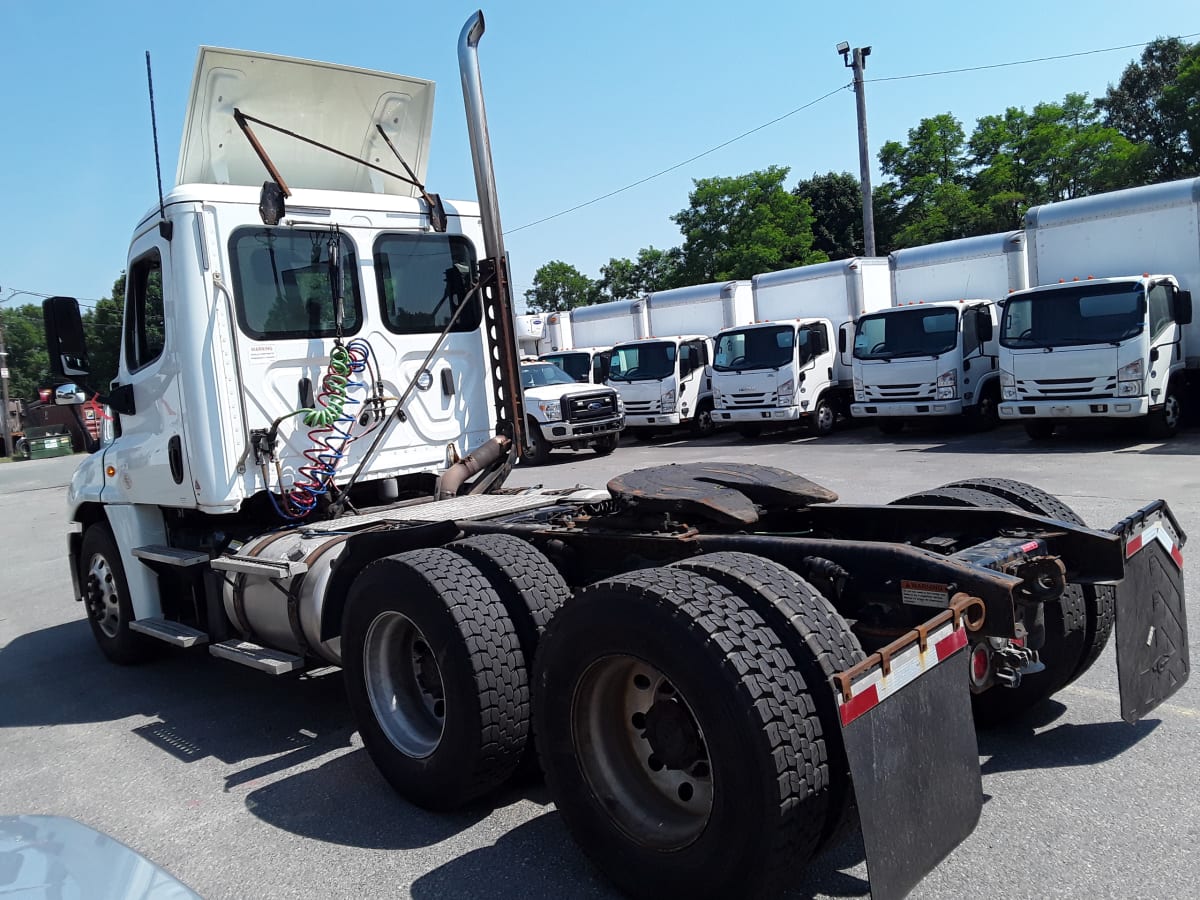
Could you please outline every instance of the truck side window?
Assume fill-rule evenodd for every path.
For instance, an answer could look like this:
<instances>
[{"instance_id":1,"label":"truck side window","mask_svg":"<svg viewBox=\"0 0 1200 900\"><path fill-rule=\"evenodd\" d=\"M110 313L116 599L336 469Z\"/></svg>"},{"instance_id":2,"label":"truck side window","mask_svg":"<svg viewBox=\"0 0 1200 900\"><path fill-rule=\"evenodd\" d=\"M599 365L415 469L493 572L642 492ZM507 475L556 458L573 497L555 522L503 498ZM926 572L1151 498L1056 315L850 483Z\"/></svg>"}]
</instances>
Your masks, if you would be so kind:
<instances>
[{"instance_id":1,"label":"truck side window","mask_svg":"<svg viewBox=\"0 0 1200 900\"><path fill-rule=\"evenodd\" d=\"M1171 288L1167 284L1161 283L1153 286L1149 292L1149 312L1151 337L1155 338L1173 321Z\"/></svg>"},{"instance_id":2,"label":"truck side window","mask_svg":"<svg viewBox=\"0 0 1200 900\"><path fill-rule=\"evenodd\" d=\"M962 345L964 357L974 353L981 347L978 332L978 322L974 308L964 310L961 318L962 324Z\"/></svg>"},{"instance_id":3,"label":"truck side window","mask_svg":"<svg viewBox=\"0 0 1200 900\"><path fill-rule=\"evenodd\" d=\"M264 227L237 228L230 238L231 271L239 325L245 334L257 340L306 339L335 336L336 320L329 260L332 233L328 230ZM344 233L336 243L341 249L343 333L352 334L358 331L362 320L357 261L352 240Z\"/></svg>"},{"instance_id":4,"label":"truck side window","mask_svg":"<svg viewBox=\"0 0 1200 900\"><path fill-rule=\"evenodd\" d=\"M443 330L458 307L462 304L474 281L475 257L471 243L465 237L443 234L396 233L381 235L375 242L374 257L378 291L385 324L390 331L400 334L438 333ZM464 332L478 329L482 316L482 306L476 294L455 322L453 331Z\"/></svg>"},{"instance_id":5,"label":"truck side window","mask_svg":"<svg viewBox=\"0 0 1200 900\"><path fill-rule=\"evenodd\" d=\"M161 259L158 250L153 250L130 265L126 283L125 340L126 364L129 371L134 372L157 360L162 354L165 344L165 321Z\"/></svg>"}]
</instances>

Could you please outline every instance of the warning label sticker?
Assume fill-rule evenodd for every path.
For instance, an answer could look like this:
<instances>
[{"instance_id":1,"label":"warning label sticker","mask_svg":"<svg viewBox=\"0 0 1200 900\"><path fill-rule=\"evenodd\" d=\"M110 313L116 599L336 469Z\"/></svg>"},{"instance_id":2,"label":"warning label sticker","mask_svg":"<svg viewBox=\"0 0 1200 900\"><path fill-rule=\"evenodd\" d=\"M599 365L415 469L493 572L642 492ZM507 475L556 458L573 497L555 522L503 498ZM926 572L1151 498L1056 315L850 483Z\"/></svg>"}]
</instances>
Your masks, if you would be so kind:
<instances>
[{"instance_id":1,"label":"warning label sticker","mask_svg":"<svg viewBox=\"0 0 1200 900\"><path fill-rule=\"evenodd\" d=\"M903 602L909 604L945 608L949 607L949 584L918 581L901 580L901 592Z\"/></svg>"}]
</instances>

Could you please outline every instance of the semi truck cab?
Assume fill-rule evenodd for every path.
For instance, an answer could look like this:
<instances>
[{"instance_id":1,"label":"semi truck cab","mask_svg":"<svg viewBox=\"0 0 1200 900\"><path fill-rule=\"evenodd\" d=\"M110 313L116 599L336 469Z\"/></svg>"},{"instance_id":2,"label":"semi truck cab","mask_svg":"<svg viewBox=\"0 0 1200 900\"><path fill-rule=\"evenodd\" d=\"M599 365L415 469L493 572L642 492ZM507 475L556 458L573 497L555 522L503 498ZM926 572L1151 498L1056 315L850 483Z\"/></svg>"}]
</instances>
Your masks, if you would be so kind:
<instances>
[{"instance_id":1,"label":"semi truck cab","mask_svg":"<svg viewBox=\"0 0 1200 900\"><path fill-rule=\"evenodd\" d=\"M1057 424L1080 419L1150 417L1150 427L1155 436L1168 437L1178 428L1183 402L1183 375L1187 364L1182 329L1192 321L1192 296L1169 274L1075 280L1014 293L1006 300L1000 332L1001 419L1024 421L1031 438L1049 438Z\"/></svg>"},{"instance_id":2,"label":"semi truck cab","mask_svg":"<svg viewBox=\"0 0 1200 900\"><path fill-rule=\"evenodd\" d=\"M837 395L841 365L832 344L833 323L826 319L794 319L751 325L722 331L717 337L712 380L716 420L720 423L731 423L747 436L754 436L766 425L801 421L811 423L820 435L830 432L834 427L841 398Z\"/></svg>"},{"instance_id":3,"label":"semi truck cab","mask_svg":"<svg viewBox=\"0 0 1200 900\"><path fill-rule=\"evenodd\" d=\"M711 432L714 426L711 366L713 343L710 337L693 334L649 339L618 344L609 353L608 385L617 390L624 404L627 424L635 436L644 437L651 433L686 426L701 434Z\"/></svg>"},{"instance_id":4,"label":"semi truck cab","mask_svg":"<svg viewBox=\"0 0 1200 900\"><path fill-rule=\"evenodd\" d=\"M875 418L882 430L889 434L901 430L906 419L921 416L957 416L967 412L977 415L981 423L994 424L1000 394L995 333L997 303L989 300L962 300L930 303L912 303L860 317L855 324L853 358L854 417Z\"/></svg>"}]
</instances>

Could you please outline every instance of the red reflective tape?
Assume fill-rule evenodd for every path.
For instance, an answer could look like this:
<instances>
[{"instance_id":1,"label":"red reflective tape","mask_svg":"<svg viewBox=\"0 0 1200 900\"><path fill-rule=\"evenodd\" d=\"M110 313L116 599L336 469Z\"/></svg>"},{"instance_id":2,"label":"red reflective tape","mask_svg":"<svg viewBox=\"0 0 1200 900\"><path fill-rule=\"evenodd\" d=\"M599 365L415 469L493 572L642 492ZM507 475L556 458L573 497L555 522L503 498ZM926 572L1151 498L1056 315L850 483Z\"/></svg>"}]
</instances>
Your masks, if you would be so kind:
<instances>
[{"instance_id":1,"label":"red reflective tape","mask_svg":"<svg viewBox=\"0 0 1200 900\"><path fill-rule=\"evenodd\" d=\"M1181 570L1183 567L1183 559L1182 552L1178 545L1172 545L1170 553L1171 556Z\"/></svg>"},{"instance_id":2,"label":"red reflective tape","mask_svg":"<svg viewBox=\"0 0 1200 900\"><path fill-rule=\"evenodd\" d=\"M935 645L935 650L938 662L943 660L950 655L966 646L967 642L966 629L960 628L944 638L938 641Z\"/></svg>"},{"instance_id":3,"label":"red reflective tape","mask_svg":"<svg viewBox=\"0 0 1200 900\"><path fill-rule=\"evenodd\" d=\"M843 728L855 719L870 710L879 703L877 687L872 683L869 687L842 704L839 711Z\"/></svg>"},{"instance_id":4,"label":"red reflective tape","mask_svg":"<svg viewBox=\"0 0 1200 900\"><path fill-rule=\"evenodd\" d=\"M1039 548L1039 543L1036 541L1031 541L1022 545L1021 550L1026 553L1034 551Z\"/></svg>"},{"instance_id":5,"label":"red reflective tape","mask_svg":"<svg viewBox=\"0 0 1200 900\"><path fill-rule=\"evenodd\" d=\"M1141 549L1143 540L1141 533L1130 539L1126 548L1126 557L1128 558L1132 556Z\"/></svg>"}]
</instances>

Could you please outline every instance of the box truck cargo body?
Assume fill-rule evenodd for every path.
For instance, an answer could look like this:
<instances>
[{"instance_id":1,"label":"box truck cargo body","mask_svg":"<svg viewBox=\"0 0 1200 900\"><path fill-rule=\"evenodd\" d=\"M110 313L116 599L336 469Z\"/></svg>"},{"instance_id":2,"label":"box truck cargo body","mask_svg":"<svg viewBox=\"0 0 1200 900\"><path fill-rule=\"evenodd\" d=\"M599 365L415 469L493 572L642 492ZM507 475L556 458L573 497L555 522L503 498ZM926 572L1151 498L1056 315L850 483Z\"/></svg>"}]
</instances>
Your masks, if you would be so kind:
<instances>
[{"instance_id":1,"label":"box truck cargo body","mask_svg":"<svg viewBox=\"0 0 1200 900\"><path fill-rule=\"evenodd\" d=\"M875 418L884 432L899 432L907 418L970 415L982 425L995 424L1000 396L996 333L1001 299L1028 286L1028 266L1023 232L1013 231L894 251L888 258L895 308L875 316L861 318L857 324L854 357L854 417Z\"/></svg>"},{"instance_id":2,"label":"box truck cargo body","mask_svg":"<svg viewBox=\"0 0 1200 900\"><path fill-rule=\"evenodd\" d=\"M860 312L889 307L891 300L887 261L881 258L856 258L757 275L752 280L753 324L726 329L718 336L713 367L714 414L718 424L731 424L750 437L767 425L801 422L812 424L821 435L831 431L838 416L849 412L851 372L837 349L839 329L850 324Z\"/></svg>"},{"instance_id":3,"label":"box truck cargo body","mask_svg":"<svg viewBox=\"0 0 1200 900\"><path fill-rule=\"evenodd\" d=\"M1001 419L1024 422L1032 438L1049 438L1057 424L1089 418L1147 418L1147 425L1155 436L1168 437L1178 428L1189 386L1200 363L1200 327L1193 322L1191 294L1200 282L1200 177L1105 194L1032 208L1025 217L1031 279L1036 286L1008 297L1000 329Z\"/></svg>"}]
</instances>

